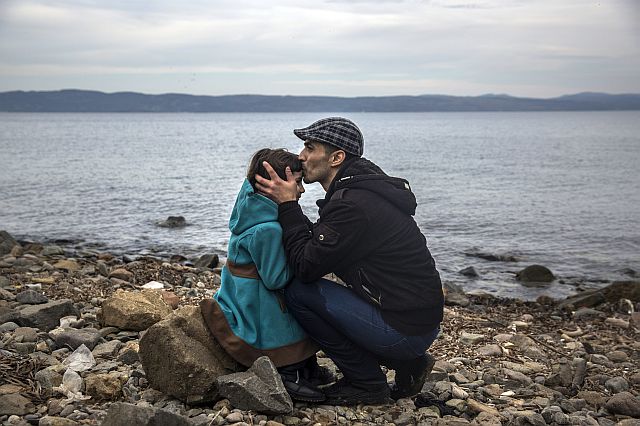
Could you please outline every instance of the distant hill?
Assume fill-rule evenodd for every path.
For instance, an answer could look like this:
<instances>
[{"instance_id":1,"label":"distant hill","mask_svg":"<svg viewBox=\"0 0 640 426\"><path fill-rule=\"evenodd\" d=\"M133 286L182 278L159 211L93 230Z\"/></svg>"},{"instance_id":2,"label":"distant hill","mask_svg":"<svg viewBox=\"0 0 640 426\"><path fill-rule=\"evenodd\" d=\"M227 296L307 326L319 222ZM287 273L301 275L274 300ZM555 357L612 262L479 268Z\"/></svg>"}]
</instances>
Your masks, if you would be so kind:
<instances>
[{"instance_id":1,"label":"distant hill","mask_svg":"<svg viewBox=\"0 0 640 426\"><path fill-rule=\"evenodd\" d=\"M441 111L575 111L598 110L640 110L640 94L626 94L582 93L546 99L514 97L500 94L490 94L472 97L436 95L367 97L291 96L241 95L213 96L200 96L184 94L171 94L153 95L131 92L108 93L80 90L62 90L58 91L16 91L0 93L0 111L7 112L418 112Z\"/></svg>"}]
</instances>

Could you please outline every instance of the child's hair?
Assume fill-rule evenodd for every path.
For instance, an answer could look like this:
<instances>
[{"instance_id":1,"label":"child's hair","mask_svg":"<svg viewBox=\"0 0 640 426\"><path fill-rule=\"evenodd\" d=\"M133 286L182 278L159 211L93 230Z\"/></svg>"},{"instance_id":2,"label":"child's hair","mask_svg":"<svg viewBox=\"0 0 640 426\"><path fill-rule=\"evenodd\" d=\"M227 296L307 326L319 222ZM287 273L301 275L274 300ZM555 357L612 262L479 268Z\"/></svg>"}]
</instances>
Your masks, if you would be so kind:
<instances>
[{"instance_id":1,"label":"child's hair","mask_svg":"<svg viewBox=\"0 0 640 426\"><path fill-rule=\"evenodd\" d=\"M267 179L271 179L262 163L265 161L271 165L280 178L286 179L285 169L288 165L292 172L298 172L302 170L302 163L295 154L289 152L284 149L273 149L265 148L256 152L251 159L247 172L247 178L255 190L256 178L254 177L258 174Z\"/></svg>"}]
</instances>

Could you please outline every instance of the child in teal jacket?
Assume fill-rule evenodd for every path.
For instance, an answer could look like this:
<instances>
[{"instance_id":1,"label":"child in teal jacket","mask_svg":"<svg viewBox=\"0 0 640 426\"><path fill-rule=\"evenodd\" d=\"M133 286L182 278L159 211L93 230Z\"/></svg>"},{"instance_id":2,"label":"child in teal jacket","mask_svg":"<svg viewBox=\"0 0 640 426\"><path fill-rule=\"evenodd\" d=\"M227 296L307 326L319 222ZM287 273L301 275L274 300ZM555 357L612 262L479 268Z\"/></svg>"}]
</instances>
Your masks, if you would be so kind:
<instances>
[{"instance_id":1,"label":"child in teal jacket","mask_svg":"<svg viewBox=\"0 0 640 426\"><path fill-rule=\"evenodd\" d=\"M209 327L216 339L235 360L248 367L260 356L267 355L279 370L286 388L294 399L314 402L324 400L324 394L305 379L301 372L308 373L309 364L313 369L317 348L297 322L286 310L282 290L293 278L292 270L288 265L282 242L282 230L278 220L278 204L254 190L255 173L269 178L262 165L263 161L268 161L281 177L285 178L285 167L289 166L299 184L299 194L303 193L301 164L296 155L283 150L262 149L253 156L248 172L236 200L229 223L231 233L226 264L222 270L222 281L220 289L212 299L201 305Z\"/></svg>"}]
</instances>

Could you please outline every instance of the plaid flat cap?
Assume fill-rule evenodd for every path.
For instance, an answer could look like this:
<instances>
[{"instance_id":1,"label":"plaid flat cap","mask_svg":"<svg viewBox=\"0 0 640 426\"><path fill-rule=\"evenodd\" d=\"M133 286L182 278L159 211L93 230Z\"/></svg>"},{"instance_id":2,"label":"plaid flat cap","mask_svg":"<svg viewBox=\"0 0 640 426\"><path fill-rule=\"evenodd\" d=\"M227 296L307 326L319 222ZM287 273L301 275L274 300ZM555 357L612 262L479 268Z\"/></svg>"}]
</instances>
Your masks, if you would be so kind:
<instances>
[{"instance_id":1,"label":"plaid flat cap","mask_svg":"<svg viewBox=\"0 0 640 426\"><path fill-rule=\"evenodd\" d=\"M297 129L293 131L296 136L304 141L309 140L313 140L332 145L337 147L348 153L358 156L362 156L364 147L364 139L362 134L358 127L351 121L347 119L339 117L329 117L317 121L305 128Z\"/></svg>"}]
</instances>

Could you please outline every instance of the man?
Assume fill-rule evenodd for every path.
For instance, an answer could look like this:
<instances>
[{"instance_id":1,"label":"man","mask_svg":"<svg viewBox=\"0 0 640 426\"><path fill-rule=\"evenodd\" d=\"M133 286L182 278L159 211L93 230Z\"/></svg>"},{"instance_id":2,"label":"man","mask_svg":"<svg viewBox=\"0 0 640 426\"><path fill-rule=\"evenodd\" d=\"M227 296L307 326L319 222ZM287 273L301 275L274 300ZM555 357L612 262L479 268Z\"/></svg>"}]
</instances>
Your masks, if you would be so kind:
<instances>
[{"instance_id":1,"label":"man","mask_svg":"<svg viewBox=\"0 0 640 426\"><path fill-rule=\"evenodd\" d=\"M326 389L327 403L345 405L361 403L372 404L387 402L389 396L396 398L412 396L419 392L435 360L425 352L437 336L443 313L443 297L440 279L424 237L412 217L415 212L416 201L407 181L387 176L378 166L362 157L364 142L361 132L353 122L344 118L332 117L317 121L308 127L294 130L294 134L304 141L304 148L298 157L302 162L305 183L319 182L326 191L325 199L318 201L320 219L313 225L304 215L297 201L296 184L290 173L284 181L265 163L270 180L257 176L257 188L279 204L278 219L282 227L285 251L296 278L285 291L288 309L312 338L335 363L344 375L343 379ZM396 370L396 384L390 391L380 364ZM321 278L332 271L345 283L345 286Z\"/></svg>"}]
</instances>

